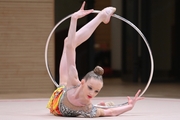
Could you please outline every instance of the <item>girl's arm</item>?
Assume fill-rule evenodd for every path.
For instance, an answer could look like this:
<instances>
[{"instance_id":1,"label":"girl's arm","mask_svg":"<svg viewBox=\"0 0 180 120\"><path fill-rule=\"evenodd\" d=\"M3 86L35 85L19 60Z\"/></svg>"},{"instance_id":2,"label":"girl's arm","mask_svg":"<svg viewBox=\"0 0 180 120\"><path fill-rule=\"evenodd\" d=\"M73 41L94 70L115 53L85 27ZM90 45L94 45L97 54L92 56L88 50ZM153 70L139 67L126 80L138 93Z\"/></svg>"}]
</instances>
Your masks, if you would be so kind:
<instances>
[{"instance_id":1,"label":"girl's arm","mask_svg":"<svg viewBox=\"0 0 180 120\"><path fill-rule=\"evenodd\" d=\"M137 101L140 100L145 99L141 97L138 97L140 92L140 89L136 94L134 98L132 100L129 96L128 99L128 105L123 106L115 108L103 109L98 109L97 112L97 116L117 116L131 110L134 106Z\"/></svg>"},{"instance_id":2,"label":"girl's arm","mask_svg":"<svg viewBox=\"0 0 180 120\"><path fill-rule=\"evenodd\" d=\"M76 50L75 50L77 46L76 43L76 31L77 21L78 19L83 17L87 15L88 14L89 14L94 10L84 10L85 3L84 1L80 9L71 16L70 27L69 26L68 36L65 40L65 51L67 59L67 77L68 75L67 82L67 86L73 86L79 84L80 80L79 82L78 73L76 67Z\"/></svg>"}]
</instances>

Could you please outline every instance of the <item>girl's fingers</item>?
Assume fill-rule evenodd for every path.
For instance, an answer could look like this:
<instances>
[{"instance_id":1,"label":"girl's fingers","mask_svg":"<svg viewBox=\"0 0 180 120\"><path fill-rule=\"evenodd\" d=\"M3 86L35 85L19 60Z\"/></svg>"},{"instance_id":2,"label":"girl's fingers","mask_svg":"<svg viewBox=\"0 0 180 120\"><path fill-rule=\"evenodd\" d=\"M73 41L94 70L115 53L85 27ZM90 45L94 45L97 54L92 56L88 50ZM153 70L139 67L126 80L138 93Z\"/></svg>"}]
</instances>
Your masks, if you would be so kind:
<instances>
[{"instance_id":1,"label":"girl's fingers","mask_svg":"<svg viewBox=\"0 0 180 120\"><path fill-rule=\"evenodd\" d=\"M132 99L128 96L127 95L128 101Z\"/></svg>"},{"instance_id":2,"label":"girl's fingers","mask_svg":"<svg viewBox=\"0 0 180 120\"><path fill-rule=\"evenodd\" d=\"M89 10L86 10L86 14L89 14L93 12L93 9Z\"/></svg>"},{"instance_id":3,"label":"girl's fingers","mask_svg":"<svg viewBox=\"0 0 180 120\"><path fill-rule=\"evenodd\" d=\"M104 106L105 106L105 102L101 101L99 104L99 105Z\"/></svg>"},{"instance_id":4,"label":"girl's fingers","mask_svg":"<svg viewBox=\"0 0 180 120\"><path fill-rule=\"evenodd\" d=\"M80 10L84 10L85 5L85 1L84 1L80 9Z\"/></svg>"},{"instance_id":5,"label":"girl's fingers","mask_svg":"<svg viewBox=\"0 0 180 120\"><path fill-rule=\"evenodd\" d=\"M145 97L140 97L136 100L143 100L144 98Z\"/></svg>"},{"instance_id":6,"label":"girl's fingers","mask_svg":"<svg viewBox=\"0 0 180 120\"><path fill-rule=\"evenodd\" d=\"M80 16L81 17L83 17L93 12L93 10L86 10L82 12Z\"/></svg>"},{"instance_id":7,"label":"girl's fingers","mask_svg":"<svg viewBox=\"0 0 180 120\"><path fill-rule=\"evenodd\" d=\"M141 91L142 90L138 90L138 91L135 96L136 97L138 97Z\"/></svg>"}]
</instances>

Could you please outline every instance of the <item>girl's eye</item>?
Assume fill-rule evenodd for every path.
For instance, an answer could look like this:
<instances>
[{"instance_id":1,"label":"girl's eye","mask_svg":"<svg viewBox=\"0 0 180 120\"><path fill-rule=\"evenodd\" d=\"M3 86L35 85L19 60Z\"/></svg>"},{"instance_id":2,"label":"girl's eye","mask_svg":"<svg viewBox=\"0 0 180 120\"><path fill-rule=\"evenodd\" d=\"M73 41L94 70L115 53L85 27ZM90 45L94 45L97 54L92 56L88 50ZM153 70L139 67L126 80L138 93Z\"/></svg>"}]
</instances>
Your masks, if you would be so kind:
<instances>
[{"instance_id":1,"label":"girl's eye","mask_svg":"<svg viewBox=\"0 0 180 120\"><path fill-rule=\"evenodd\" d=\"M95 93L98 93L100 91L95 91Z\"/></svg>"},{"instance_id":2,"label":"girl's eye","mask_svg":"<svg viewBox=\"0 0 180 120\"><path fill-rule=\"evenodd\" d=\"M93 89L89 86L88 85L89 90L91 90Z\"/></svg>"}]
</instances>

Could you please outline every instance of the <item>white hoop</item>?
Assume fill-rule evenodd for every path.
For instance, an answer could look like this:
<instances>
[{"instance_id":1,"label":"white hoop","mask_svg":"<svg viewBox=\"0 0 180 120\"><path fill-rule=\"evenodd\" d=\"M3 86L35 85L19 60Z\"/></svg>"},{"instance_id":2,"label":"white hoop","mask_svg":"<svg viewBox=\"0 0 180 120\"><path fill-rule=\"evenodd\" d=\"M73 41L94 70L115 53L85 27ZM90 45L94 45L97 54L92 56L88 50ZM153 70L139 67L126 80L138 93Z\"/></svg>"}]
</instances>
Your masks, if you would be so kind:
<instances>
[{"instance_id":1,"label":"white hoop","mask_svg":"<svg viewBox=\"0 0 180 120\"><path fill-rule=\"evenodd\" d=\"M144 42L145 43L149 53L151 64L151 69L149 79L147 83L147 84L144 89L141 93L139 97L140 97L145 93L149 86L152 80L154 69L154 63L152 53L149 45L144 35L143 34L133 23L126 19L116 14L113 14L112 17L116 18L123 21L124 22L128 24L136 30L142 38ZM51 72L49 68L48 61L48 48L51 37L54 32L59 25L66 20L71 17L72 14L69 15L61 20L61 21L58 22L51 31L48 37L45 48L45 63L47 71L52 81L56 87L60 86L57 84L52 76ZM97 10L95 10L91 13L98 13L101 11ZM123 105L128 103L123 103L125 104L120 104ZM106 107L100 107L103 108L108 108ZM117 106L119 106L118 104Z\"/></svg>"}]
</instances>

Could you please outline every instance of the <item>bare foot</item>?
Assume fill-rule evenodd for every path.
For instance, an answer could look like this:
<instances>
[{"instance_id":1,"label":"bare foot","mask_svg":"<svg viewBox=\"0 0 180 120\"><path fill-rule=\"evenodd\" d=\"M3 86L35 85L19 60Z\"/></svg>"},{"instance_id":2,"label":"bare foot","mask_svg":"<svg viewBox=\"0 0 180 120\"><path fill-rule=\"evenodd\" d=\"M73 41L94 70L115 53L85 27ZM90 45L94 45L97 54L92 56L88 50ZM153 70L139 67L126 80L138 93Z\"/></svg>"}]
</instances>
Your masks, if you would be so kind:
<instances>
[{"instance_id":1,"label":"bare foot","mask_svg":"<svg viewBox=\"0 0 180 120\"><path fill-rule=\"evenodd\" d=\"M107 24L108 22L109 24L110 18L116 10L116 8L114 7L108 7L104 8L101 12L101 13L103 17L103 23Z\"/></svg>"}]
</instances>

